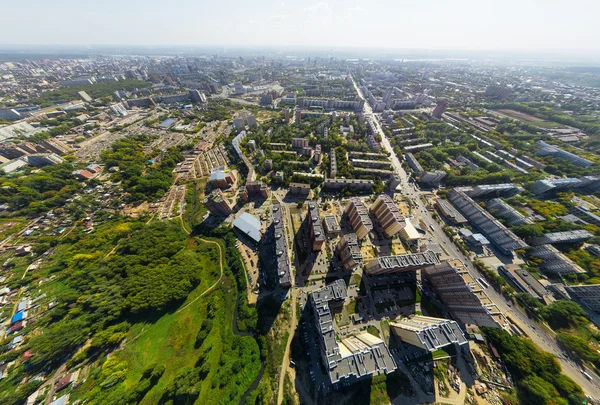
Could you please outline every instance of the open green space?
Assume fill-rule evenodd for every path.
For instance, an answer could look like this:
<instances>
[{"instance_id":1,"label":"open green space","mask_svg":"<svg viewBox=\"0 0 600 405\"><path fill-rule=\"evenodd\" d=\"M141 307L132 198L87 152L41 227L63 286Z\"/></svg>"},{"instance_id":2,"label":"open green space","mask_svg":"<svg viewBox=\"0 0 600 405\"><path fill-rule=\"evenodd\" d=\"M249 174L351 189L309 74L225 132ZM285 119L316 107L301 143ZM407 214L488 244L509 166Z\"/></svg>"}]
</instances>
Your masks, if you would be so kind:
<instances>
[{"instance_id":1,"label":"open green space","mask_svg":"<svg viewBox=\"0 0 600 405\"><path fill-rule=\"evenodd\" d=\"M130 91L139 88L149 87L150 83L145 81L131 80L97 82L93 84L68 87L43 93L38 97L30 102L46 107L59 102L64 102L74 100L79 100L78 91L84 91L94 98L108 97L118 90L125 90Z\"/></svg>"}]
</instances>

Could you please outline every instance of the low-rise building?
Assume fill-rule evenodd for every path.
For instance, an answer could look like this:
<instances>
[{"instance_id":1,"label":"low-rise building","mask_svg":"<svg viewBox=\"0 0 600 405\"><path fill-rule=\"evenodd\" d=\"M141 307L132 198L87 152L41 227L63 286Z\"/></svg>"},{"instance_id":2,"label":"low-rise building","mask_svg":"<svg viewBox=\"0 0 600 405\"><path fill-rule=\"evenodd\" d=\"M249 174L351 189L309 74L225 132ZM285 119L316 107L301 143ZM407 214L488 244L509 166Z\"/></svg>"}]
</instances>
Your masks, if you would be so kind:
<instances>
[{"instance_id":1,"label":"low-rise building","mask_svg":"<svg viewBox=\"0 0 600 405\"><path fill-rule=\"evenodd\" d=\"M582 273L586 271L550 244L546 244L544 245L536 246L530 253L531 256L543 260L539 265L540 271L560 275Z\"/></svg>"},{"instance_id":2,"label":"low-rise building","mask_svg":"<svg viewBox=\"0 0 600 405\"><path fill-rule=\"evenodd\" d=\"M251 242L258 243L262 238L262 236L260 220L248 213L244 212L235 219L233 223L234 230L238 231L242 235L248 238Z\"/></svg>"},{"instance_id":3,"label":"low-rise building","mask_svg":"<svg viewBox=\"0 0 600 405\"><path fill-rule=\"evenodd\" d=\"M289 189L290 193L299 195L304 196L308 196L310 193L311 187L310 189L310 184L292 182L292 183L289 184Z\"/></svg>"},{"instance_id":4,"label":"low-rise building","mask_svg":"<svg viewBox=\"0 0 600 405\"><path fill-rule=\"evenodd\" d=\"M341 228L338 221L336 216L334 215L328 215L324 217L323 221L323 225L327 236L331 237L339 235L341 232Z\"/></svg>"},{"instance_id":5,"label":"low-rise building","mask_svg":"<svg viewBox=\"0 0 600 405\"><path fill-rule=\"evenodd\" d=\"M402 341L430 352L435 351L450 345L463 345L469 343L459 326L455 321L441 318L437 318L419 315L415 315L410 317L397 319L389 324L393 333L397 335Z\"/></svg>"},{"instance_id":6,"label":"low-rise building","mask_svg":"<svg viewBox=\"0 0 600 405\"><path fill-rule=\"evenodd\" d=\"M438 210L443 217L452 223L456 225L462 225L468 223L467 219L461 214L446 200L441 198L437 198L435 204Z\"/></svg>"},{"instance_id":7,"label":"low-rise building","mask_svg":"<svg viewBox=\"0 0 600 405\"><path fill-rule=\"evenodd\" d=\"M595 285L567 286L565 288L570 297L579 301L585 306L596 313L600 313L600 284L593 284Z\"/></svg>"},{"instance_id":8,"label":"low-rise building","mask_svg":"<svg viewBox=\"0 0 600 405\"><path fill-rule=\"evenodd\" d=\"M547 304L552 302L553 300L552 296L541 283L526 270L523 269L517 265L511 264L506 264L498 267L499 273L511 283L515 287L518 292L527 294Z\"/></svg>"}]
</instances>

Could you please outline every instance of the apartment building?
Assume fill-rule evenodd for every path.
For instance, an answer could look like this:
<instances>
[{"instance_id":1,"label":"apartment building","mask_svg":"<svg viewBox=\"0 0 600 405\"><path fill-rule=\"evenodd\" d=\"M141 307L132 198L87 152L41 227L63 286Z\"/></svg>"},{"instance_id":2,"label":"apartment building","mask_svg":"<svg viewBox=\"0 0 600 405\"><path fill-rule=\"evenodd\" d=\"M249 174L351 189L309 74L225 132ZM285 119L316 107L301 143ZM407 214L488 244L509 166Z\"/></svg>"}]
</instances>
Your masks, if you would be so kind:
<instances>
[{"instance_id":1,"label":"apartment building","mask_svg":"<svg viewBox=\"0 0 600 405\"><path fill-rule=\"evenodd\" d=\"M491 301L482 288L468 273L460 260L455 259L450 261L446 261L433 266L429 266L422 269L421 274L424 282L435 291L445 308L458 323L465 325L472 325L494 327L501 327L508 326L508 321L497 306Z\"/></svg>"},{"instance_id":2,"label":"apartment building","mask_svg":"<svg viewBox=\"0 0 600 405\"><path fill-rule=\"evenodd\" d=\"M330 151L329 157L330 161L330 178L335 179L337 175L337 171L336 154L334 149L332 148Z\"/></svg>"},{"instance_id":3,"label":"apartment building","mask_svg":"<svg viewBox=\"0 0 600 405\"><path fill-rule=\"evenodd\" d=\"M438 256L433 252L428 250L422 253L410 254L391 256L379 257L370 261L365 264L365 271L370 275L376 275L392 273L406 272L422 268L426 266L434 265L440 263Z\"/></svg>"},{"instance_id":4,"label":"apartment building","mask_svg":"<svg viewBox=\"0 0 600 405\"><path fill-rule=\"evenodd\" d=\"M352 197L345 210L348 220L352 227L358 239L361 240L365 238L373 228L373 224L370 218L367 210L361 199L357 197Z\"/></svg>"},{"instance_id":5,"label":"apartment building","mask_svg":"<svg viewBox=\"0 0 600 405\"><path fill-rule=\"evenodd\" d=\"M410 317L397 319L390 323L390 327L393 333L401 339L402 341L430 352L443 348L450 345L463 345L469 343L456 321L441 318L437 318L419 315L415 315Z\"/></svg>"},{"instance_id":6,"label":"apartment building","mask_svg":"<svg viewBox=\"0 0 600 405\"><path fill-rule=\"evenodd\" d=\"M228 215L232 213L233 207L224 196L220 189L214 189L207 198L204 202L205 206L210 213L214 215Z\"/></svg>"},{"instance_id":7,"label":"apartment building","mask_svg":"<svg viewBox=\"0 0 600 405\"><path fill-rule=\"evenodd\" d=\"M350 189L356 191L366 192L370 192L373 188L374 184L373 180L353 179L325 179L323 185L323 190L328 191L337 191L345 189Z\"/></svg>"},{"instance_id":8,"label":"apartment building","mask_svg":"<svg viewBox=\"0 0 600 405\"><path fill-rule=\"evenodd\" d=\"M320 211L318 207L316 202L311 201L308 205L307 223L308 227L308 238L310 242L313 251L320 251L322 247L326 240L325 233L321 221L320 215Z\"/></svg>"},{"instance_id":9,"label":"apartment building","mask_svg":"<svg viewBox=\"0 0 600 405\"><path fill-rule=\"evenodd\" d=\"M377 219L385 236L390 238L398 233L405 226L404 219L394 202L388 195L382 194L377 198L375 202L371 207L371 211Z\"/></svg>"},{"instance_id":10,"label":"apartment building","mask_svg":"<svg viewBox=\"0 0 600 405\"><path fill-rule=\"evenodd\" d=\"M274 203L272 209L275 242L275 254L277 262L276 268L279 284L283 287L287 287L291 286L291 273L290 262L287 243L282 207L279 203Z\"/></svg>"},{"instance_id":11,"label":"apartment building","mask_svg":"<svg viewBox=\"0 0 600 405\"><path fill-rule=\"evenodd\" d=\"M382 340L366 332L346 338L337 339L335 329L333 313L330 307L342 306L347 295L345 282L340 279L321 290L313 292L310 297L312 310L314 317L314 325L319 335L318 342L322 361L332 384L343 382L351 383L384 373L390 373L396 370L397 366L386 345Z\"/></svg>"},{"instance_id":12,"label":"apartment building","mask_svg":"<svg viewBox=\"0 0 600 405\"><path fill-rule=\"evenodd\" d=\"M357 235L353 233L349 233L342 236L338 244L338 250L340 261L346 270L351 270L363 264L363 259L358 241Z\"/></svg>"}]
</instances>

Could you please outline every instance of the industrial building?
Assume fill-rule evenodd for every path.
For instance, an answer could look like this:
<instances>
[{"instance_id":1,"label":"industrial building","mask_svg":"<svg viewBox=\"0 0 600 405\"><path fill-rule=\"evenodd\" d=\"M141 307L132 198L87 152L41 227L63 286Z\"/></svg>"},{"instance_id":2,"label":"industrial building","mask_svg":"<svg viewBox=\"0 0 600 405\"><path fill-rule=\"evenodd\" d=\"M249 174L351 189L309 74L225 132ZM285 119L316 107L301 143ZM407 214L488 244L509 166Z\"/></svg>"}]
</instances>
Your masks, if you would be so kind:
<instances>
[{"instance_id":1,"label":"industrial building","mask_svg":"<svg viewBox=\"0 0 600 405\"><path fill-rule=\"evenodd\" d=\"M363 264L363 259L358 240L357 235L353 233L349 233L342 236L338 244L338 250L340 261L346 270L351 270Z\"/></svg>"},{"instance_id":2,"label":"industrial building","mask_svg":"<svg viewBox=\"0 0 600 405\"><path fill-rule=\"evenodd\" d=\"M351 383L383 373L392 373L397 367L385 343L380 339L366 332L337 341L334 325L334 318L330 306L342 305L347 296L346 287L344 280L340 279L323 289L313 292L310 296L314 318L314 325L319 335L318 343L323 365L327 371L332 385L344 380Z\"/></svg>"},{"instance_id":3,"label":"industrial building","mask_svg":"<svg viewBox=\"0 0 600 405\"><path fill-rule=\"evenodd\" d=\"M402 341L430 352L441 349L449 345L463 345L469 343L456 321L441 318L437 318L419 315L415 315L410 317L397 319L390 323L390 327L393 333L397 335Z\"/></svg>"},{"instance_id":4,"label":"industrial building","mask_svg":"<svg viewBox=\"0 0 600 405\"><path fill-rule=\"evenodd\" d=\"M275 203L272 207L273 220L275 244L275 254L277 262L277 275L279 283L282 287L287 287L291 286L291 272L289 256L284 222L282 208L279 203Z\"/></svg>"},{"instance_id":5,"label":"industrial building","mask_svg":"<svg viewBox=\"0 0 600 405\"><path fill-rule=\"evenodd\" d=\"M503 184L483 185L479 185L474 187L470 189L461 190L465 192L465 194L472 198L487 198L491 195L495 197L510 197L518 194L521 190L519 187L511 183L505 183Z\"/></svg>"},{"instance_id":6,"label":"industrial building","mask_svg":"<svg viewBox=\"0 0 600 405\"><path fill-rule=\"evenodd\" d=\"M503 218L508 226L525 225L534 223L530 219L526 217L514 208L501 199L499 198L495 198L487 202L487 207L490 212L498 217Z\"/></svg>"},{"instance_id":7,"label":"industrial building","mask_svg":"<svg viewBox=\"0 0 600 405\"><path fill-rule=\"evenodd\" d=\"M320 215L320 211L318 207L316 202L312 201L308 204L307 224L308 226L308 239L310 242L311 249L314 251L320 251L322 247L326 240L325 233L321 221Z\"/></svg>"},{"instance_id":8,"label":"industrial building","mask_svg":"<svg viewBox=\"0 0 600 405\"><path fill-rule=\"evenodd\" d=\"M462 225L468 223L467 219L461 214L446 200L441 198L437 198L435 203L438 210L443 217L447 220L456 225Z\"/></svg>"},{"instance_id":9,"label":"industrial building","mask_svg":"<svg viewBox=\"0 0 600 405\"><path fill-rule=\"evenodd\" d=\"M532 256L542 260L542 263L538 266L542 272L561 275L570 274L583 273L586 271L550 244L536 246L530 254Z\"/></svg>"},{"instance_id":10,"label":"industrial building","mask_svg":"<svg viewBox=\"0 0 600 405\"><path fill-rule=\"evenodd\" d=\"M382 193L376 200L370 209L379 222L384 235L388 238L390 238L398 233L405 226L404 219L394 202L388 195Z\"/></svg>"},{"instance_id":11,"label":"industrial building","mask_svg":"<svg viewBox=\"0 0 600 405\"><path fill-rule=\"evenodd\" d=\"M570 286L565 286L566 291L572 299L576 299L589 309L597 313L600 313L600 284L596 284L592 285Z\"/></svg>"},{"instance_id":12,"label":"industrial building","mask_svg":"<svg viewBox=\"0 0 600 405\"><path fill-rule=\"evenodd\" d=\"M260 242L262 237L260 220L248 213L244 212L233 221L233 227L241 234L249 238L252 242L256 243Z\"/></svg>"},{"instance_id":13,"label":"industrial building","mask_svg":"<svg viewBox=\"0 0 600 405\"><path fill-rule=\"evenodd\" d=\"M438 255L431 251L427 251L420 253L379 257L370 261L365 264L365 271L370 275L375 275L410 271L422 268L426 266L434 265L440 263Z\"/></svg>"},{"instance_id":14,"label":"industrial building","mask_svg":"<svg viewBox=\"0 0 600 405\"><path fill-rule=\"evenodd\" d=\"M549 233L545 234L541 237L534 238L532 245L536 246L546 244L570 244L581 243L593 237L593 234L586 230L572 230L574 231L569 231Z\"/></svg>"},{"instance_id":15,"label":"industrial building","mask_svg":"<svg viewBox=\"0 0 600 405\"><path fill-rule=\"evenodd\" d=\"M493 327L503 327L508 325L507 319L485 293L480 285L468 274L460 260L455 259L450 261L446 261L436 265L423 268L421 274L427 285L434 290L444 305L444 309L450 313L455 320L462 324Z\"/></svg>"},{"instance_id":16,"label":"industrial building","mask_svg":"<svg viewBox=\"0 0 600 405\"><path fill-rule=\"evenodd\" d=\"M498 272L513 285L518 292L527 294L547 304L551 303L554 299L547 289L534 277L526 270L522 269L520 266L512 264L506 264L498 267Z\"/></svg>"},{"instance_id":17,"label":"industrial building","mask_svg":"<svg viewBox=\"0 0 600 405\"><path fill-rule=\"evenodd\" d=\"M512 255L514 250L521 249L528 246L525 242L508 229L485 210L471 198L462 191L457 189L453 189L448 194L448 198L469 221L474 226L497 248L505 255Z\"/></svg>"},{"instance_id":18,"label":"industrial building","mask_svg":"<svg viewBox=\"0 0 600 405\"><path fill-rule=\"evenodd\" d=\"M549 144L541 140L536 141L536 145L540 147L536 155L541 156L545 156L550 155L562 159L564 159L577 166L586 168L594 164L593 162L587 159L581 157L573 153L564 150L555 146Z\"/></svg>"},{"instance_id":19,"label":"industrial building","mask_svg":"<svg viewBox=\"0 0 600 405\"><path fill-rule=\"evenodd\" d=\"M359 240L363 239L373 230L373 225L368 213L368 212L361 199L357 197L352 197L345 210L348 220Z\"/></svg>"}]
</instances>

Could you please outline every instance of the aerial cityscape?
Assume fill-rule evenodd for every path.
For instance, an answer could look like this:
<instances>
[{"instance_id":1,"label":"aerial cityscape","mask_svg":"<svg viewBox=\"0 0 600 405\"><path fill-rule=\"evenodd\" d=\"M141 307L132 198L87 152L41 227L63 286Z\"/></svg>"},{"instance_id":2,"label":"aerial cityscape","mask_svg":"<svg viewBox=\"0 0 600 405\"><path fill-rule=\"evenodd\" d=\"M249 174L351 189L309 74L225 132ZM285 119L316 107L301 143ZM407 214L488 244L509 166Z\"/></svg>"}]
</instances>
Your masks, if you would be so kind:
<instances>
[{"instance_id":1,"label":"aerial cityscape","mask_svg":"<svg viewBox=\"0 0 600 405\"><path fill-rule=\"evenodd\" d=\"M336 2L320 2L298 8L295 21L285 13L243 23L248 36L236 46L229 31L195 43L192 37L170 46L174 33L188 33L180 26L160 37L158 27L140 40L146 26L131 24L132 39L114 46L114 32L97 39L78 22L64 30L1 40L0 53L0 405L150 404L367 404L572 405L600 403L600 63L588 38L563 55L549 56L552 49L534 41L535 53L490 33L472 39L462 26L429 48L385 39L366 46L359 28L346 39L324 36L320 47L315 36L357 18L377 18L367 7L356 5L340 11ZM314 31L285 45L286 24L303 24ZM3 35L16 28L24 6L11 5ZM197 30L213 29L223 16L223 5L208 5L215 20ZM264 36L264 25L282 29L279 39ZM498 52L482 50L479 41L497 41ZM328 28L320 27L327 15L340 15ZM547 18L557 18L557 6L549 6ZM591 28L573 27L574 36ZM48 11L48 19L57 18L57 10ZM76 17L72 9L61 21ZM370 21L361 30L376 29Z\"/></svg>"}]
</instances>

